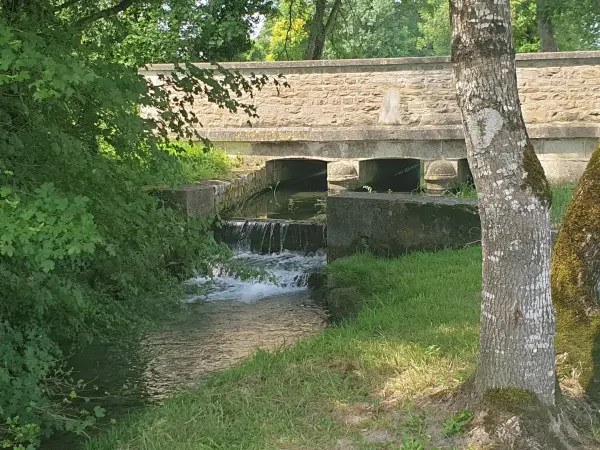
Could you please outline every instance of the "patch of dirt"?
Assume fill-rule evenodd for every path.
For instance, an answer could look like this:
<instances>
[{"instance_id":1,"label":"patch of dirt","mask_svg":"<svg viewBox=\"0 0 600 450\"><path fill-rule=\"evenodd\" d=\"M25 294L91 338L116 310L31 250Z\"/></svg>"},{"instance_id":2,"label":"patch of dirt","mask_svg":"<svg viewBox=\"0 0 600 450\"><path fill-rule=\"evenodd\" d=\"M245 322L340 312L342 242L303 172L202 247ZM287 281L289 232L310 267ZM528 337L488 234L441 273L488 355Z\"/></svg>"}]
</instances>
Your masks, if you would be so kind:
<instances>
[{"instance_id":1,"label":"patch of dirt","mask_svg":"<svg viewBox=\"0 0 600 450\"><path fill-rule=\"evenodd\" d=\"M396 436L392 433L386 430L376 430L378 431L373 431L365 433L363 435L365 442L370 443L391 443L396 441Z\"/></svg>"},{"instance_id":2,"label":"patch of dirt","mask_svg":"<svg viewBox=\"0 0 600 450\"><path fill-rule=\"evenodd\" d=\"M348 439L338 439L334 448L334 450L357 450L357 447L358 448L354 442Z\"/></svg>"},{"instance_id":3,"label":"patch of dirt","mask_svg":"<svg viewBox=\"0 0 600 450\"><path fill-rule=\"evenodd\" d=\"M339 412L333 414L333 421L347 426L359 425L366 422L370 420L372 414L368 414L346 413Z\"/></svg>"}]
</instances>

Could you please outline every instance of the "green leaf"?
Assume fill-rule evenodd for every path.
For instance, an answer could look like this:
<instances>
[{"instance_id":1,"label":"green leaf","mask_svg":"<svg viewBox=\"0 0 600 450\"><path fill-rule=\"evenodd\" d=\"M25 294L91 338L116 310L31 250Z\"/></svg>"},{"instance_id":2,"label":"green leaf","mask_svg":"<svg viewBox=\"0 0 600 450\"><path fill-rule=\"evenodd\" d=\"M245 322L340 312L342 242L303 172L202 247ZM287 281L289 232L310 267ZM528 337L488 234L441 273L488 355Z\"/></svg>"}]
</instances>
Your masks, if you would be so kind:
<instances>
[{"instance_id":1,"label":"green leaf","mask_svg":"<svg viewBox=\"0 0 600 450\"><path fill-rule=\"evenodd\" d=\"M94 409L94 414L96 418L101 418L105 417L105 409L99 406L95 406Z\"/></svg>"},{"instance_id":2,"label":"green leaf","mask_svg":"<svg viewBox=\"0 0 600 450\"><path fill-rule=\"evenodd\" d=\"M55 267L55 263L51 260L47 260L49 259L42 261L40 265L43 271L43 272L48 273L54 269Z\"/></svg>"}]
</instances>

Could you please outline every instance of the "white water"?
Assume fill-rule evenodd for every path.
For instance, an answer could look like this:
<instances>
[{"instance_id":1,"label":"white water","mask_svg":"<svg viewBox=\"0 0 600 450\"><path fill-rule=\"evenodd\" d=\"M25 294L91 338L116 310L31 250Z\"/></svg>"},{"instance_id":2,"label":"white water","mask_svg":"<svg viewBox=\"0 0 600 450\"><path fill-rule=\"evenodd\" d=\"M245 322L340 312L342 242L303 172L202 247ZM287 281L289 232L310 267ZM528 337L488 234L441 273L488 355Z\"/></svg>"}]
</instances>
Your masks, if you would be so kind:
<instances>
[{"instance_id":1,"label":"white water","mask_svg":"<svg viewBox=\"0 0 600 450\"><path fill-rule=\"evenodd\" d=\"M283 252L263 255L245 251L238 253L235 258L251 267L266 270L275 281L257 280L248 280L244 281L215 269L212 279L208 277L198 277L188 281L189 283L207 286L207 294L190 298L192 302L196 300L216 301L231 300L247 303L252 303L262 299L300 292L308 289L308 273L317 271L326 264L326 256L324 252L319 252L312 254L305 254L298 252L283 251Z\"/></svg>"}]
</instances>

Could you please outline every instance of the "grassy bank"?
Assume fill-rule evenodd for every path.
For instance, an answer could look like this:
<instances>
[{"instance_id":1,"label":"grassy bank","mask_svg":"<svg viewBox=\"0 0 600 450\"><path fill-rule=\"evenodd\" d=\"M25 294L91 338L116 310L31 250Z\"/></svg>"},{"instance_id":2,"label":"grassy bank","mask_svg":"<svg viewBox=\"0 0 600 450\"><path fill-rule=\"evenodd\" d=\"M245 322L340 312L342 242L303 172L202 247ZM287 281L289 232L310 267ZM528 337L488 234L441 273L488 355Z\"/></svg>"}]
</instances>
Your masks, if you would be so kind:
<instances>
[{"instance_id":1,"label":"grassy bank","mask_svg":"<svg viewBox=\"0 0 600 450\"><path fill-rule=\"evenodd\" d=\"M552 193L552 199L553 203L551 213L551 222L554 227L558 227L562 221L568 206L573 196L573 192L576 186L575 184L563 184L559 185L554 185L551 187ZM462 185L454 195L458 197L476 199L477 197L477 191L470 185Z\"/></svg>"},{"instance_id":2,"label":"grassy bank","mask_svg":"<svg viewBox=\"0 0 600 450\"><path fill-rule=\"evenodd\" d=\"M420 399L430 394L455 386L473 370L477 348L480 293L480 249L472 248L459 251L446 251L434 254L415 254L391 261L378 260L364 254L330 265L330 276L337 285L354 286L369 299L366 307L356 319L329 329L317 337L299 343L291 349L273 354L259 353L249 361L214 377L200 387L170 399L161 407L155 407L122 422L117 427L87 443L86 450L143 449L220 449L224 450L311 449L349 449L394 448L419 449L428 439L435 447L452 448L457 443L442 433L460 427L461 418L450 418L432 405L422 405Z\"/></svg>"}]
</instances>

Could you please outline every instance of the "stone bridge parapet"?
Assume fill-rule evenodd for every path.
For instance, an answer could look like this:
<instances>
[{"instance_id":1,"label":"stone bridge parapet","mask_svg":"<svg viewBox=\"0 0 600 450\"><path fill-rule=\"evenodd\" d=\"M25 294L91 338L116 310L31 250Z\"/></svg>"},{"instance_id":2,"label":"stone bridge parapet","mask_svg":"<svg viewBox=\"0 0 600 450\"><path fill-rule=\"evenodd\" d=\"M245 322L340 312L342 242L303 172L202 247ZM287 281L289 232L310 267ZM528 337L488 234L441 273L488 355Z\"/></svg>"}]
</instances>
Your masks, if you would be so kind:
<instances>
[{"instance_id":1,"label":"stone bridge parapet","mask_svg":"<svg viewBox=\"0 0 600 450\"><path fill-rule=\"evenodd\" d=\"M232 153L270 158L295 157L331 160L342 159L415 158L423 160L465 158L465 149L451 63L448 57L429 57L358 60L224 63L225 67L238 70L243 74L258 73L284 76L291 87L278 90L268 85L252 99L259 117L249 126L247 117L243 113L233 114L201 98L195 102L194 109L203 125L201 133ZM523 113L537 152L551 178L577 178L600 136L600 52L517 54L517 74ZM171 73L172 66L158 63L140 72L157 83L158 75Z\"/></svg>"}]
</instances>

